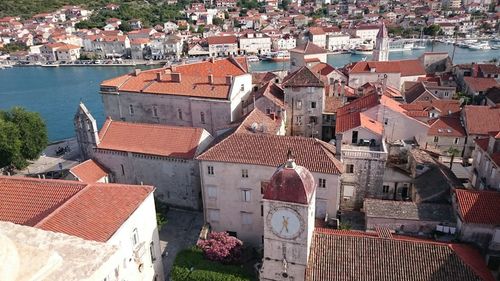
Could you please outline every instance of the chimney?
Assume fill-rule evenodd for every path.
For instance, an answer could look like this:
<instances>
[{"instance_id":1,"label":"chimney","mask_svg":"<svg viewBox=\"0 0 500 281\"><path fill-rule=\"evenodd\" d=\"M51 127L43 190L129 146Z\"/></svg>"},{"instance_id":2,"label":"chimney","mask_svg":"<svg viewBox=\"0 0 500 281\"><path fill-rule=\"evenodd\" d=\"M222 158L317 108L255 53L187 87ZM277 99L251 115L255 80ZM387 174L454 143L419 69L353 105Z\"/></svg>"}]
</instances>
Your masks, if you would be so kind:
<instances>
[{"instance_id":1,"label":"chimney","mask_svg":"<svg viewBox=\"0 0 500 281\"><path fill-rule=\"evenodd\" d=\"M161 82L162 80L162 76L163 76L161 71L157 73L156 74L156 81Z\"/></svg>"},{"instance_id":2,"label":"chimney","mask_svg":"<svg viewBox=\"0 0 500 281\"><path fill-rule=\"evenodd\" d=\"M171 73L171 78L173 82L179 82L180 84L181 80L181 73Z\"/></svg>"},{"instance_id":3,"label":"chimney","mask_svg":"<svg viewBox=\"0 0 500 281\"><path fill-rule=\"evenodd\" d=\"M170 67L171 71L172 72L176 72L176 66L174 65Z\"/></svg>"},{"instance_id":4,"label":"chimney","mask_svg":"<svg viewBox=\"0 0 500 281\"><path fill-rule=\"evenodd\" d=\"M212 63L214 63L215 59L214 57L210 57L209 61Z\"/></svg>"},{"instance_id":5,"label":"chimney","mask_svg":"<svg viewBox=\"0 0 500 281\"><path fill-rule=\"evenodd\" d=\"M139 68L135 69L134 70L134 76L137 76L141 73L141 69L137 69Z\"/></svg>"},{"instance_id":6,"label":"chimney","mask_svg":"<svg viewBox=\"0 0 500 281\"><path fill-rule=\"evenodd\" d=\"M232 83L233 78L232 75L227 75L226 78L226 83L227 85L231 85Z\"/></svg>"},{"instance_id":7,"label":"chimney","mask_svg":"<svg viewBox=\"0 0 500 281\"><path fill-rule=\"evenodd\" d=\"M210 74L208 76L208 83L210 84L214 84L213 76L214 75Z\"/></svg>"}]
</instances>

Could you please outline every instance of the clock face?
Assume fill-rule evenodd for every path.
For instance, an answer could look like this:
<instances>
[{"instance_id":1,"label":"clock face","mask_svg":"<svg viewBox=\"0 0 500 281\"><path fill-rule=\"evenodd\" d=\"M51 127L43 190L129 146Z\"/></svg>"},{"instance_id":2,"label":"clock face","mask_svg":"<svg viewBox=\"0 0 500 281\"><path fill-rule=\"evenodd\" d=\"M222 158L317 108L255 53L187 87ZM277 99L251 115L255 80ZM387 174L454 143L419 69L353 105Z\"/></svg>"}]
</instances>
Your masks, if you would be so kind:
<instances>
[{"instance_id":1,"label":"clock face","mask_svg":"<svg viewBox=\"0 0 500 281\"><path fill-rule=\"evenodd\" d=\"M298 213L295 210L287 208L279 208L272 211L268 216L270 216L270 225L273 233L278 236L285 239L292 239L297 237L301 232L303 225L302 220Z\"/></svg>"}]
</instances>

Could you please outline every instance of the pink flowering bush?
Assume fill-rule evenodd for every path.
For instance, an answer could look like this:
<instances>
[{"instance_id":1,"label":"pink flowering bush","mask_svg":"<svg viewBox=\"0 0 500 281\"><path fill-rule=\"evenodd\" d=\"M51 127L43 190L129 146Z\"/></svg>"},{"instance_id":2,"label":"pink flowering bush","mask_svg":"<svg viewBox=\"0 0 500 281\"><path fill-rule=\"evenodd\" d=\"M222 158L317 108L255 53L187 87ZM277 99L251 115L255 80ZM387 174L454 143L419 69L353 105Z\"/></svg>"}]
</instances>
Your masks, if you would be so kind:
<instances>
[{"instance_id":1,"label":"pink flowering bush","mask_svg":"<svg viewBox=\"0 0 500 281\"><path fill-rule=\"evenodd\" d=\"M210 260L219 262L227 264L232 263L240 262L243 244L242 241L236 238L231 236L225 232L213 232L209 234L208 239L204 240L198 240L197 246L203 251L204 257Z\"/></svg>"}]
</instances>

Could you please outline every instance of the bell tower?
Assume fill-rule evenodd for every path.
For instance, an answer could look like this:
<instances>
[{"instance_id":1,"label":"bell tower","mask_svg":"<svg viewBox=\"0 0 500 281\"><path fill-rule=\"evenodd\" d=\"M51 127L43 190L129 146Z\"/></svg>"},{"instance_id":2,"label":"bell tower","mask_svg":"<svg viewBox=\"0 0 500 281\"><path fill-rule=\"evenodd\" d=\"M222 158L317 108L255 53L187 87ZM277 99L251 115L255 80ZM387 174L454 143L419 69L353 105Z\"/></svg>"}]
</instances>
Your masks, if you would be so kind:
<instances>
[{"instance_id":1,"label":"bell tower","mask_svg":"<svg viewBox=\"0 0 500 281\"><path fill-rule=\"evenodd\" d=\"M375 49L373 53L373 60L376 61L388 61L389 59L389 41L388 32L384 22L383 21L381 28L380 28L376 38L376 45Z\"/></svg>"},{"instance_id":2,"label":"bell tower","mask_svg":"<svg viewBox=\"0 0 500 281\"><path fill-rule=\"evenodd\" d=\"M260 271L260 281L290 280L297 281L304 281L315 222L315 196L316 188L313 176L307 169L296 164L291 152L289 150L286 163L279 166L271 178L269 185L265 188L263 200L264 214L264 250L263 265Z\"/></svg>"}]
</instances>

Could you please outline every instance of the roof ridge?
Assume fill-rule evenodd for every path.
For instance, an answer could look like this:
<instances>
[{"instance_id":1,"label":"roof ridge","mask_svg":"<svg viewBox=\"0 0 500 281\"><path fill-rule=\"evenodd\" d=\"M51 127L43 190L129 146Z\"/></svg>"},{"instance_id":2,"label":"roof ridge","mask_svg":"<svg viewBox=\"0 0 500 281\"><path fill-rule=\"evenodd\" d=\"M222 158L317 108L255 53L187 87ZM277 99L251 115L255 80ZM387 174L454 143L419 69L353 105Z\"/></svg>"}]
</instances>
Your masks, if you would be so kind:
<instances>
[{"instance_id":1,"label":"roof ridge","mask_svg":"<svg viewBox=\"0 0 500 281\"><path fill-rule=\"evenodd\" d=\"M60 210L70 202L72 202L78 198L84 191L86 191L91 184L87 183L84 188L83 188L74 194L67 200L55 209L42 219L36 223L33 227L35 227L39 228L42 224L43 223L56 214L60 212Z\"/></svg>"},{"instance_id":2,"label":"roof ridge","mask_svg":"<svg viewBox=\"0 0 500 281\"><path fill-rule=\"evenodd\" d=\"M10 180L23 181L42 182L62 183L66 184L79 185L85 185L85 183L83 183L71 180L48 179L33 178L29 177L17 176L10 176L0 175L0 180Z\"/></svg>"}]
</instances>

